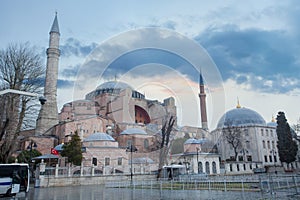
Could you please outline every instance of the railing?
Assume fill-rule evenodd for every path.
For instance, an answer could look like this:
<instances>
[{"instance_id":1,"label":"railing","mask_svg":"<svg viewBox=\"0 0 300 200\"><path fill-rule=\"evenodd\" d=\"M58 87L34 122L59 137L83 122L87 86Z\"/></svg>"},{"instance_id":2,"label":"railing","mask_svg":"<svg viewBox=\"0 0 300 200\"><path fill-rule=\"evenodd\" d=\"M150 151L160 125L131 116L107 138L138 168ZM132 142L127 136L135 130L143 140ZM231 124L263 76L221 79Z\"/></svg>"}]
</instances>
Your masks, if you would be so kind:
<instances>
[{"instance_id":1,"label":"railing","mask_svg":"<svg viewBox=\"0 0 300 200\"><path fill-rule=\"evenodd\" d=\"M162 179L158 180L136 181L136 180L132 182L128 181L106 182L105 187L108 188L129 188L140 189L161 190L159 191L168 190L201 190L212 191L235 192L244 193L255 192L259 194L263 198L282 198L287 196L296 195L300 195L300 175L280 175L276 176L265 174L267 175L239 176L222 176L208 177L204 180L202 176L200 179L180 178L182 179L172 180Z\"/></svg>"},{"instance_id":2,"label":"railing","mask_svg":"<svg viewBox=\"0 0 300 200\"><path fill-rule=\"evenodd\" d=\"M46 167L44 172L41 174L49 177L53 176L54 177L67 177L86 176L99 176L118 175L127 175L131 173L129 172L122 173L118 173L118 171L114 170L111 169L113 168L93 167L88 166L90 167L85 166L81 167L82 166L70 167L61 167L55 166L57 167ZM153 174L152 172L148 171L144 171L142 172L134 172L134 175L138 175L143 174L141 175Z\"/></svg>"}]
</instances>

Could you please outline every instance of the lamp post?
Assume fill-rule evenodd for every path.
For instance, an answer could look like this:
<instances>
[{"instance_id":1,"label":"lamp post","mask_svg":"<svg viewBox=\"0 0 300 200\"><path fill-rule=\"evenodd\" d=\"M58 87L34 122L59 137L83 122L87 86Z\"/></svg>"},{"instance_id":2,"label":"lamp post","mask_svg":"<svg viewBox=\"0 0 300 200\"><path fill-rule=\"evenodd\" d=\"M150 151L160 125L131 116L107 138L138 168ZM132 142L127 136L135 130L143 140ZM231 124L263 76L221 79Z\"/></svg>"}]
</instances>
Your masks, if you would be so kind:
<instances>
[{"instance_id":1,"label":"lamp post","mask_svg":"<svg viewBox=\"0 0 300 200\"><path fill-rule=\"evenodd\" d=\"M132 153L137 151L137 148L131 143L128 147L127 145L126 152L130 152L130 162L131 168L130 170L131 184L133 180L133 165L132 158L133 160Z\"/></svg>"},{"instance_id":2,"label":"lamp post","mask_svg":"<svg viewBox=\"0 0 300 200\"><path fill-rule=\"evenodd\" d=\"M33 171L33 170L31 162L32 156L32 152L33 148L36 148L37 146L37 145L32 139L27 147L27 151L28 149L29 151L30 158L28 162L30 170L31 170L32 173Z\"/></svg>"},{"instance_id":3,"label":"lamp post","mask_svg":"<svg viewBox=\"0 0 300 200\"><path fill-rule=\"evenodd\" d=\"M272 154L274 163L275 174L277 174L276 165L277 158L275 161L275 157L276 153L275 149L273 149L269 152Z\"/></svg>"},{"instance_id":4,"label":"lamp post","mask_svg":"<svg viewBox=\"0 0 300 200\"><path fill-rule=\"evenodd\" d=\"M197 152L197 171L199 175L199 156L198 158L199 154L199 147L196 147L196 152L197 150L196 154Z\"/></svg>"}]
</instances>

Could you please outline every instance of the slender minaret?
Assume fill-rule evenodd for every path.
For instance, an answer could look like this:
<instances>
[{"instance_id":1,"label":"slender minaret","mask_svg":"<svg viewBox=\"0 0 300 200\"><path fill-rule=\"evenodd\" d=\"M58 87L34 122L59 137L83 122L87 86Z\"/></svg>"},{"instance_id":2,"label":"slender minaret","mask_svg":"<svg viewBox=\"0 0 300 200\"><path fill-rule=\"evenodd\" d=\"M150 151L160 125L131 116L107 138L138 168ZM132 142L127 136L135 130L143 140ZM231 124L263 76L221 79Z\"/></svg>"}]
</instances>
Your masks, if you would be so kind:
<instances>
[{"instance_id":1,"label":"slender minaret","mask_svg":"<svg viewBox=\"0 0 300 200\"><path fill-rule=\"evenodd\" d=\"M201 120L201 124L203 129L208 130L207 116L206 107L206 96L204 87L204 83L203 78L201 72L200 73L199 85L200 91L199 95L200 101L200 106Z\"/></svg>"},{"instance_id":2,"label":"slender minaret","mask_svg":"<svg viewBox=\"0 0 300 200\"><path fill-rule=\"evenodd\" d=\"M37 121L35 135L39 135L43 134L52 127L58 123L57 95L57 88L58 70L59 58L60 54L59 45L60 35L57 17L57 13L56 13L49 35L50 35L49 42L49 47L46 52L47 54L46 77L45 79L44 94L45 99L41 99L41 107Z\"/></svg>"}]
</instances>

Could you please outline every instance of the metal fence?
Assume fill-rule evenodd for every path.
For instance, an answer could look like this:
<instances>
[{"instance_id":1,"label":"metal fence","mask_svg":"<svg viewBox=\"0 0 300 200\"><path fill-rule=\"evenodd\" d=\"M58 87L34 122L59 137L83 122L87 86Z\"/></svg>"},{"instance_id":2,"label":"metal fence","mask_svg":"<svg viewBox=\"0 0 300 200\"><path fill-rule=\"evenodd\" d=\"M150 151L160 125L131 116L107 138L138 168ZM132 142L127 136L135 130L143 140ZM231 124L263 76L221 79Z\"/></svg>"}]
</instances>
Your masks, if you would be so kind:
<instances>
[{"instance_id":1,"label":"metal fence","mask_svg":"<svg viewBox=\"0 0 300 200\"><path fill-rule=\"evenodd\" d=\"M207 179L199 178L201 179L196 179L191 176L187 176L180 179L174 180L169 180L159 179L161 180L129 181L106 182L105 187L108 188L125 188L142 189L157 190L161 191L166 190L192 190L215 191L229 192L246 193L252 192L255 193L263 198L279 198L283 199L289 196L300 196L300 176L296 175L269 175L265 175L255 176L225 176L207 177Z\"/></svg>"}]
</instances>

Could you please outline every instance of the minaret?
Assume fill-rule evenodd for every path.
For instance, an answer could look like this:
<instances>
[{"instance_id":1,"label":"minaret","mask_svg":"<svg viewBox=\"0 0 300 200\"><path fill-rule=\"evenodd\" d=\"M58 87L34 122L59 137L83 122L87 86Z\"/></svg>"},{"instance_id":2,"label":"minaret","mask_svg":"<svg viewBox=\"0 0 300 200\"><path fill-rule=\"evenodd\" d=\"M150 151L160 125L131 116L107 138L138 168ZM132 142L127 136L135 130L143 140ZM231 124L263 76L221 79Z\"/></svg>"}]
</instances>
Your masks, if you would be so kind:
<instances>
[{"instance_id":1,"label":"minaret","mask_svg":"<svg viewBox=\"0 0 300 200\"><path fill-rule=\"evenodd\" d=\"M239 98L237 96L237 104L236 108L241 108L240 101L239 103Z\"/></svg>"},{"instance_id":2,"label":"minaret","mask_svg":"<svg viewBox=\"0 0 300 200\"><path fill-rule=\"evenodd\" d=\"M200 73L199 85L200 91L199 95L200 101L200 106L201 120L201 124L203 129L208 130L207 116L206 107L206 96L204 87L204 83L203 78L201 72Z\"/></svg>"},{"instance_id":3,"label":"minaret","mask_svg":"<svg viewBox=\"0 0 300 200\"><path fill-rule=\"evenodd\" d=\"M40 135L45 133L49 129L58 123L57 95L57 88L58 70L59 58L60 54L59 45L60 35L57 17L57 13L56 13L49 35L50 35L49 42L49 47L46 52L47 56L46 74L44 90L44 95L45 99L41 99L41 107L37 121L35 135Z\"/></svg>"}]
</instances>

